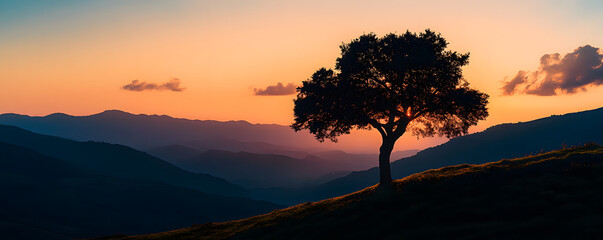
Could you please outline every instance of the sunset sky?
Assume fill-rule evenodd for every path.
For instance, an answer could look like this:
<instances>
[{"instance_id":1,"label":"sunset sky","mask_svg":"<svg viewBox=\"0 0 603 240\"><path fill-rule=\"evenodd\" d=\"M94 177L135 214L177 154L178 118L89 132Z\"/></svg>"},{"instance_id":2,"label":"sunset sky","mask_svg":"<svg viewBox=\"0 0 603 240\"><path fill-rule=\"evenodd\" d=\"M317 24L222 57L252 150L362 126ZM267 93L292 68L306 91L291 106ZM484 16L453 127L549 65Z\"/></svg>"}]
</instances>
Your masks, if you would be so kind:
<instances>
[{"instance_id":1,"label":"sunset sky","mask_svg":"<svg viewBox=\"0 0 603 240\"><path fill-rule=\"evenodd\" d=\"M449 49L461 52L470 52L470 63L464 70L465 77L471 86L490 95L490 117L471 130L478 131L499 123L525 121L548 116L603 107L603 66L586 66L578 54L575 61L562 59L567 54L589 50L595 61L603 44L603 1L444 1L211 1L84 1L0 1L0 113L39 115L61 112L73 115L89 115L109 109L117 109L138 114L163 114L190 119L245 120L254 123L292 124L294 95L271 95L301 83L320 67L333 68L340 51L338 46L364 33L373 32L381 36L389 32L422 31L428 28L440 33L450 42ZM363 145L366 139L378 145L379 133L355 133L341 141L342 146ZM398 149L421 148L443 141L439 140L415 141L409 135L396 145ZM517 78L518 87L514 94L503 95L503 84L516 78L519 71L526 71L525 78ZM591 81L577 86L564 84L570 73L578 73L579 79L590 77ZM559 58L551 58L555 68L540 64L543 55L559 53ZM541 84L548 77L552 77L549 83L562 86Z\"/></svg>"}]
</instances>

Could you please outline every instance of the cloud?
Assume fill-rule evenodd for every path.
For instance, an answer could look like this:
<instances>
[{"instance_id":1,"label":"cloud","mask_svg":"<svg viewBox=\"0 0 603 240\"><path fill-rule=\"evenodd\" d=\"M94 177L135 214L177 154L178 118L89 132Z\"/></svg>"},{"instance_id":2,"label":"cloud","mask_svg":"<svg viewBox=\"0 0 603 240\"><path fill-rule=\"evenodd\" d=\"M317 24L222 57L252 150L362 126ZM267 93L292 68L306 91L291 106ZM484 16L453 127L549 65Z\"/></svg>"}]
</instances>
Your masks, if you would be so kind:
<instances>
[{"instance_id":1,"label":"cloud","mask_svg":"<svg viewBox=\"0 0 603 240\"><path fill-rule=\"evenodd\" d=\"M520 71L511 79L503 82L501 89L504 95L512 95L516 93L528 94L542 96L550 96L560 94L572 94L578 91L586 91L586 86L597 86L603 84L603 53L600 53L598 48L593 47L589 45L585 45L577 48L571 53L566 54L562 59L559 53L543 55L540 60L540 66L535 72Z\"/></svg>"},{"instance_id":2,"label":"cloud","mask_svg":"<svg viewBox=\"0 0 603 240\"><path fill-rule=\"evenodd\" d=\"M130 91L138 91L153 90L157 90L161 91L166 90L179 92L184 90L186 88L180 87L180 81L178 78L174 78L169 81L162 84L150 83L144 82L146 81L133 80L132 82L121 87L122 89Z\"/></svg>"},{"instance_id":3,"label":"cloud","mask_svg":"<svg viewBox=\"0 0 603 240\"><path fill-rule=\"evenodd\" d=\"M526 71L522 71L520 70L514 78L507 82L505 82L504 86L501 88L503 92L503 95L512 95L515 93L515 89L518 85L525 84L527 81Z\"/></svg>"},{"instance_id":4,"label":"cloud","mask_svg":"<svg viewBox=\"0 0 603 240\"><path fill-rule=\"evenodd\" d=\"M287 84L286 86L279 82L275 85L266 87L265 89L258 89L254 88L254 94L259 96L280 95L290 95L295 93L296 91L296 87L297 86L292 83Z\"/></svg>"}]
</instances>

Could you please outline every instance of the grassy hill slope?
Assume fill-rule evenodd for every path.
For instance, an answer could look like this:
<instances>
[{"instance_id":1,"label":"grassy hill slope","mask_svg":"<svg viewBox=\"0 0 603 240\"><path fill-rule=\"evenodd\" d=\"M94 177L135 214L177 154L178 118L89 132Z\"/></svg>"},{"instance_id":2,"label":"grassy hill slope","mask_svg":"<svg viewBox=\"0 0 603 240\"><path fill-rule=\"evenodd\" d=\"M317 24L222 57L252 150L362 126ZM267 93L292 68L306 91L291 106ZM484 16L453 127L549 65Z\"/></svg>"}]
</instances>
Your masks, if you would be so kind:
<instances>
[{"instance_id":1,"label":"grassy hill slope","mask_svg":"<svg viewBox=\"0 0 603 240\"><path fill-rule=\"evenodd\" d=\"M591 142L603 143L603 129L600 125L603 121L603 107L598 109L547 117L527 122L502 124L488 128L484 131L455 138L441 145L426 149L413 156L395 161L391 164L392 177L400 178L431 169L461 164L480 164L495 161L504 158L512 158L524 156L528 154L550 151L559 148L563 145L576 146ZM299 196L295 196L289 199L321 200L354 192L370 186L379 181L379 168L374 168L363 171L354 172L344 177L332 181ZM281 204L287 202L280 200Z\"/></svg>"},{"instance_id":2,"label":"grassy hill slope","mask_svg":"<svg viewBox=\"0 0 603 240\"><path fill-rule=\"evenodd\" d=\"M586 145L582 147L566 149L515 159L477 165L464 164L427 171L396 180L390 188L373 186L351 194L318 202L299 205L267 214L236 221L196 225L183 229L149 235L112 238L119 239L418 239L507 239L516 238L593 239L603 234L603 146L595 145Z\"/></svg>"}]
</instances>

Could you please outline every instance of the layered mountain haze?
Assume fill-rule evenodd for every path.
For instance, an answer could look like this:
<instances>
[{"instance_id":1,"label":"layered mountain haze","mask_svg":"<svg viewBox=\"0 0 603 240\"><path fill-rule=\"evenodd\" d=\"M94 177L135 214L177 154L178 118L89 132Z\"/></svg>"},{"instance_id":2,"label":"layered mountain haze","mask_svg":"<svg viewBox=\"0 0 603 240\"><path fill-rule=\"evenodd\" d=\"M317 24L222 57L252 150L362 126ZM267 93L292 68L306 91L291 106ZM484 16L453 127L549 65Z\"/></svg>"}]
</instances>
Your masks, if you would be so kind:
<instances>
[{"instance_id":1,"label":"layered mountain haze","mask_svg":"<svg viewBox=\"0 0 603 240\"><path fill-rule=\"evenodd\" d=\"M247 188L287 188L319 185L348 174L352 171L357 171L367 169L377 165L378 154L351 154L341 151L330 151L311 153L299 151L294 154L262 154L244 151L236 152L217 150L200 151L196 149L179 145L171 145L148 150L147 152L190 172L208 174L222 178ZM396 156L410 156L416 154L416 150L395 152ZM289 156L298 154L299 158Z\"/></svg>"},{"instance_id":2,"label":"layered mountain haze","mask_svg":"<svg viewBox=\"0 0 603 240\"><path fill-rule=\"evenodd\" d=\"M286 205L321 200L354 192L378 183L378 168L370 168L376 165L377 154L351 154L342 151L298 148L272 143L219 139L207 145L198 144L199 140L186 141L182 144L169 144L149 149L147 153L123 145L99 142L84 142L40 134L12 126L0 125L1 187L13 197L2 199L2 205L8 207L0 211L2 230L15 239L43 238L48 239L66 239L104 235L117 233L138 234L162 231L210 221L226 221L268 212ZM426 170L459 164L478 164L537 153L566 146L579 145L590 142L603 142L603 129L599 126L603 119L603 108L593 110L549 117L528 122L498 125L481 132L455 138L444 144L418 152L414 151L398 152L397 157L408 156L392 163L392 174L397 179ZM74 117L56 114L51 116L53 127L47 124L49 131L62 131L70 128ZM113 132L104 132L108 136L118 133L123 125L113 125ZM223 144L232 151L210 149ZM17 115L4 114L0 118L6 120ZM258 152L236 151L256 147ZM88 134L98 134L91 124ZM280 155L269 151L283 151Z\"/></svg>"},{"instance_id":3,"label":"layered mountain haze","mask_svg":"<svg viewBox=\"0 0 603 240\"><path fill-rule=\"evenodd\" d=\"M319 143L307 132L295 132L287 126L271 124L253 124L243 121L230 121L226 122L193 120L174 118L164 115L136 115L116 110L109 110L101 113L88 116L73 116L57 113L42 117L33 117L15 114L0 114L0 124L12 125L35 132L80 141L93 141L125 145L154 155L188 171L219 176L251 188L264 187L291 187L310 184L314 185L326 182L350 172L363 170L377 166L378 154L352 154L330 148L337 145L330 143ZM415 154L418 150L393 152L393 156L403 157ZM251 168L232 167L227 170L224 166L237 166L237 161ZM249 173L244 176L233 176L240 172L237 168ZM267 169L258 172L250 169ZM218 161L237 158L233 161ZM227 152L232 152L231 156L226 156ZM213 152L205 154L208 150ZM247 153L235 155L241 152Z\"/></svg>"},{"instance_id":4,"label":"layered mountain haze","mask_svg":"<svg viewBox=\"0 0 603 240\"><path fill-rule=\"evenodd\" d=\"M196 173L204 173L223 178L231 182L250 188L299 187L305 185L318 185L348 174L352 171L357 171L367 169L377 165L378 154L351 154L341 151L328 151L312 153L298 151L299 158L291 157L286 154L261 154L243 151L237 152L214 150L200 151L196 149L179 145L171 145L148 150L147 152L171 163L183 169ZM416 150L395 152L395 156L410 156L416 154Z\"/></svg>"},{"instance_id":5,"label":"layered mountain haze","mask_svg":"<svg viewBox=\"0 0 603 240\"><path fill-rule=\"evenodd\" d=\"M290 146L279 145L263 142L244 142L232 139L218 138L213 139L206 139L184 142L167 146L158 147L158 148L167 147L175 145L191 148L202 152L212 150L216 150L234 152L248 152L262 154L275 154L287 156L295 158L302 158L308 156L310 149L306 148ZM155 148L147 149L148 152L153 152Z\"/></svg>"},{"instance_id":6,"label":"layered mountain haze","mask_svg":"<svg viewBox=\"0 0 603 240\"><path fill-rule=\"evenodd\" d=\"M35 133L12 126L0 125L0 142L21 146L54 158L60 159L78 168L94 174L120 178L159 182L171 185L198 190L203 192L231 196L242 196L246 194L243 188L216 177L204 174L195 174L176 167L169 163L143 152L122 145L94 142L81 142L50 136Z\"/></svg>"},{"instance_id":7,"label":"layered mountain haze","mask_svg":"<svg viewBox=\"0 0 603 240\"><path fill-rule=\"evenodd\" d=\"M308 201L314 201L345 194L367 187L378 181L378 170L376 166L377 154L350 154L340 151L308 151L300 149L289 151L290 155L267 153L257 153L267 149L277 149L284 145L256 142L224 141L213 141L213 147L225 143L235 143L249 147L258 146L260 150L253 152L241 152L231 147L231 151L219 150L211 150L176 144L150 149L150 153L190 172L208 174L221 177L249 188L263 188L252 191L238 190L224 190L232 187L209 192L221 194L241 194L246 191L247 196L288 205ZM545 118L524 123L504 124L492 127L482 132L456 138L442 145L421 151L417 155L392 162L392 175L398 178L429 169L463 163L480 163L521 156L557 148L563 145L571 146L588 142L603 142L601 129L598 124L603 121L603 109L593 110ZM137 119L158 118L174 119L168 117L152 116L139 116L118 112L108 111L103 114L111 113L119 115L125 119L133 118ZM53 120L51 129L70 128L63 121ZM51 118L65 118L67 122L73 123L74 119L87 118L58 115L52 115ZM20 118L36 122L48 118L25 117ZM7 117L15 115L0 115L0 121L6 121ZM413 151L399 153L413 155ZM187 123L198 121L181 120ZM107 124L99 123L103 129ZM92 128L87 132L96 132ZM151 174L145 179L152 179ZM114 116L107 119L116 120ZM140 157L147 156L141 153ZM192 143L199 141L188 141Z\"/></svg>"},{"instance_id":8,"label":"layered mountain haze","mask_svg":"<svg viewBox=\"0 0 603 240\"><path fill-rule=\"evenodd\" d=\"M352 154L337 150L330 150L306 133L301 132L295 133L290 127L268 124L252 124L242 121L233 121L227 122L178 119L163 115L137 115L115 110L109 110L98 114L80 117L57 113L42 117L35 117L13 114L0 114L0 124L12 125L43 134L52 135L79 141L94 141L125 145L147 152L187 171L217 176L246 187L251 188L295 187L321 184L345 175L350 172L364 170L377 166L378 154ZM414 155L417 150L394 152L393 157L402 157Z\"/></svg>"},{"instance_id":9,"label":"layered mountain haze","mask_svg":"<svg viewBox=\"0 0 603 240\"><path fill-rule=\"evenodd\" d=\"M268 153L274 151L295 151L309 149L326 149L324 145L320 145L309 133L296 133L288 127L274 124L254 124L244 121L230 121L224 122L208 120L191 120L171 117L164 115L136 115L117 110L109 110L101 113L88 116L72 116L65 114L57 113L42 117L33 117L15 114L0 114L0 124L17 126L34 132L81 141L98 141L125 145L141 150L146 150L159 147L176 144L190 147L204 151L212 149L230 151L259 151L256 153Z\"/></svg>"},{"instance_id":10,"label":"layered mountain haze","mask_svg":"<svg viewBox=\"0 0 603 240\"><path fill-rule=\"evenodd\" d=\"M86 170L71 161L51 157L23 147L0 142L0 192L9 193L0 199L0 229L3 239L70 239L119 233L138 234L161 231L188 226L193 222L221 221L232 220L268 212L282 207L266 202L208 194L187 188L179 187L154 181L145 181L138 179L113 177ZM4 136L7 132L3 131L0 136Z\"/></svg>"},{"instance_id":11,"label":"layered mountain haze","mask_svg":"<svg viewBox=\"0 0 603 240\"><path fill-rule=\"evenodd\" d=\"M603 107L593 110L554 116L521 123L513 123L503 124L491 127L481 132L455 138L441 145L423 150L413 156L395 161L391 164L393 178L402 178L412 174L436 168L458 164L480 164L499 160L505 158L513 158L552 150L565 146L575 146L587 143L603 143L603 129L601 125L603 121ZM350 193L372 185L379 180L379 168L372 168L365 171L354 172L344 177L337 179L313 189L308 195L314 197L304 200L318 200Z\"/></svg>"},{"instance_id":12,"label":"layered mountain haze","mask_svg":"<svg viewBox=\"0 0 603 240\"><path fill-rule=\"evenodd\" d=\"M353 154L342 151L336 150L329 151L317 152L312 153L312 155L330 162L336 166L341 166L341 170L354 171L358 171L363 170L377 166L378 154ZM420 150L413 149L415 150L396 151L392 152L391 157L392 160L401 158L408 157L415 155Z\"/></svg>"},{"instance_id":13,"label":"layered mountain haze","mask_svg":"<svg viewBox=\"0 0 603 240\"><path fill-rule=\"evenodd\" d=\"M459 164L478 164L496 161L505 158L513 158L555 149L565 146L574 146L592 142L597 143L603 142L603 129L600 125L603 121L603 108L545 118L523 123L511 123L490 127L484 131L455 138L444 144L421 151L415 155L397 160L392 162L391 168L394 179L408 176L412 174L432 169ZM350 193L371 186L379 181L379 169L375 167L367 170L353 172L348 175L318 186L287 189L266 189L254 192L254 198L259 199L264 199L283 204L296 204L308 201L317 201Z\"/></svg>"},{"instance_id":14,"label":"layered mountain haze","mask_svg":"<svg viewBox=\"0 0 603 240\"><path fill-rule=\"evenodd\" d=\"M308 151L266 150L250 147L240 151L234 150L225 150L217 146L214 148L208 149L191 147L183 145L174 144L172 145L164 146L150 149L145 152L147 152L172 163L180 166L178 163L182 161L188 161L192 158L205 152L215 150L227 152L243 152L267 155L277 155L304 160L309 162L318 161L325 165L325 168L332 168L341 171L356 171L363 170L377 166L378 154L354 154L338 150L322 151ZM420 150L406 150L393 152L391 158L398 159L414 155ZM265 146L268 144L260 143L255 144Z\"/></svg>"},{"instance_id":15,"label":"layered mountain haze","mask_svg":"<svg viewBox=\"0 0 603 240\"><path fill-rule=\"evenodd\" d=\"M200 154L192 158L182 161L175 165L194 172L210 174L222 178L239 185L250 188L275 187L280 187L300 185L319 178L328 173L337 171L334 166L329 166L323 159L307 157L303 159L292 158L287 156L271 154L260 154L245 152L231 152L216 150L211 150Z\"/></svg>"},{"instance_id":16,"label":"layered mountain haze","mask_svg":"<svg viewBox=\"0 0 603 240\"><path fill-rule=\"evenodd\" d=\"M144 239L169 240L188 239L524 239L598 239L603 232L603 209L600 204L603 199L600 190L603 186L603 149L600 145L591 145L544 153L533 156L478 165L464 164L426 171L395 181L388 187L373 186L351 194L313 203L306 203L262 215L236 221L202 224L162 233L136 236L119 236L104 238L125 240Z\"/></svg>"}]
</instances>

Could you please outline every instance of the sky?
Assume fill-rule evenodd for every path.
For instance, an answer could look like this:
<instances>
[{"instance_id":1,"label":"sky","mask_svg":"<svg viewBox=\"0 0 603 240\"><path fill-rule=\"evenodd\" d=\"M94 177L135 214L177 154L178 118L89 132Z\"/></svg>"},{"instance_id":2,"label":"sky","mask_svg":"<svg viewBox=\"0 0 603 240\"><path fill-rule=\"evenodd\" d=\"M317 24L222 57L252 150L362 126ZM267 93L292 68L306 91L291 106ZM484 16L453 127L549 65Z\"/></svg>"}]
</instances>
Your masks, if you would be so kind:
<instances>
[{"instance_id":1,"label":"sky","mask_svg":"<svg viewBox=\"0 0 603 240\"><path fill-rule=\"evenodd\" d=\"M471 129L472 133L500 123L527 121L552 115L603 107L602 69L596 63L603 51L603 6L603 1L378 1L202 1L106 0L0 1L0 113L15 113L40 116L58 112L74 115L90 115L109 109L117 109L137 114L162 114L189 119L244 120L254 123L270 123L288 125L293 122L293 100L292 89L321 67L333 68L340 53L339 45L363 34L373 32L380 36L388 33L419 32L428 28L440 33L449 43L449 50L470 53L470 62L463 70L466 79L472 87L490 95L489 118ZM349 149L375 149L380 140L378 132L356 132L342 138L338 146ZM408 134L397 143L396 149L424 148L446 141L438 138L417 140Z\"/></svg>"}]
</instances>

